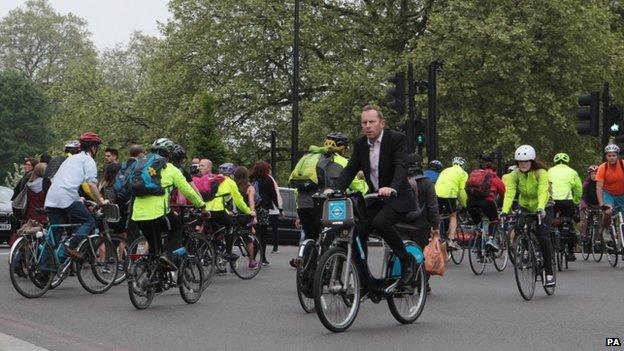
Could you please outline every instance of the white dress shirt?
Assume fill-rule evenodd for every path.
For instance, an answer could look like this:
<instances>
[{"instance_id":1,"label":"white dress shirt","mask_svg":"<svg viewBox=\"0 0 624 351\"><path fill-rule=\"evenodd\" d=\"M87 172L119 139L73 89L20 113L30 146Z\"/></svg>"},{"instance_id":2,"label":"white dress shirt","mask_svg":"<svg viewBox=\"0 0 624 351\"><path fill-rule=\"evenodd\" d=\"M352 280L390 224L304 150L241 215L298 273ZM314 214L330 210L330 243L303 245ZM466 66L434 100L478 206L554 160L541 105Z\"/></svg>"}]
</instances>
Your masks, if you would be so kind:
<instances>
[{"instance_id":1,"label":"white dress shirt","mask_svg":"<svg viewBox=\"0 0 624 351\"><path fill-rule=\"evenodd\" d=\"M370 177L371 182L376 192L379 188L379 167L380 149L384 131L383 130L379 136L376 140L367 140L369 148Z\"/></svg>"}]
</instances>

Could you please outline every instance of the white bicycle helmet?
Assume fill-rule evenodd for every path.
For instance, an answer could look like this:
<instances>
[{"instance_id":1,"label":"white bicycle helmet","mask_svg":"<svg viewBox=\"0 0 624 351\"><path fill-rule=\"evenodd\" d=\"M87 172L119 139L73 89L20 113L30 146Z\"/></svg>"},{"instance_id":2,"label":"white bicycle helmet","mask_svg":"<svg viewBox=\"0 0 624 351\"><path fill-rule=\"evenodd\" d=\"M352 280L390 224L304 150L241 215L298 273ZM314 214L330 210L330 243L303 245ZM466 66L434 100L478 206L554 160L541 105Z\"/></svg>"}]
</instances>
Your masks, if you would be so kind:
<instances>
[{"instance_id":1,"label":"white bicycle helmet","mask_svg":"<svg viewBox=\"0 0 624 351\"><path fill-rule=\"evenodd\" d=\"M534 148L532 146L528 145L522 145L516 149L515 154L515 160L518 161L531 161L536 159L536 152Z\"/></svg>"},{"instance_id":2,"label":"white bicycle helmet","mask_svg":"<svg viewBox=\"0 0 624 351\"><path fill-rule=\"evenodd\" d=\"M452 161L452 165L458 165L463 168L465 166L466 162L466 160L462 157L457 156L459 157L454 157Z\"/></svg>"},{"instance_id":3,"label":"white bicycle helmet","mask_svg":"<svg viewBox=\"0 0 624 351\"><path fill-rule=\"evenodd\" d=\"M615 144L609 144L605 147L604 152L607 153L611 153L613 152L618 153L620 152L620 148Z\"/></svg>"}]
</instances>

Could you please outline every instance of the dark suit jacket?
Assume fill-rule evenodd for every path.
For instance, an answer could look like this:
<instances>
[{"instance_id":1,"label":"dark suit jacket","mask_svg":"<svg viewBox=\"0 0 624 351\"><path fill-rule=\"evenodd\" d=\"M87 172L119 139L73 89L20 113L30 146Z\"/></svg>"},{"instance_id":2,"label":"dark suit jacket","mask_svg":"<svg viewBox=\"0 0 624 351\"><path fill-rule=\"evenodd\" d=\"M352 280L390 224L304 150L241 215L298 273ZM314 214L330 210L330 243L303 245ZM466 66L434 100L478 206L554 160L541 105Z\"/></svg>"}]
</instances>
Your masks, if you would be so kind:
<instances>
[{"instance_id":1,"label":"dark suit jacket","mask_svg":"<svg viewBox=\"0 0 624 351\"><path fill-rule=\"evenodd\" d=\"M379 188L386 187L390 187L397 190L397 197L388 199L385 202L398 212L406 212L410 211L415 207L413 193L407 179L406 159L407 153L406 138L404 134L390 129L384 129L379 158ZM366 180L371 191L375 191L372 183L370 179L370 162L368 141L366 135L355 141L352 155L347 165L336 182L336 187L338 190L345 191L360 169L364 172Z\"/></svg>"}]
</instances>

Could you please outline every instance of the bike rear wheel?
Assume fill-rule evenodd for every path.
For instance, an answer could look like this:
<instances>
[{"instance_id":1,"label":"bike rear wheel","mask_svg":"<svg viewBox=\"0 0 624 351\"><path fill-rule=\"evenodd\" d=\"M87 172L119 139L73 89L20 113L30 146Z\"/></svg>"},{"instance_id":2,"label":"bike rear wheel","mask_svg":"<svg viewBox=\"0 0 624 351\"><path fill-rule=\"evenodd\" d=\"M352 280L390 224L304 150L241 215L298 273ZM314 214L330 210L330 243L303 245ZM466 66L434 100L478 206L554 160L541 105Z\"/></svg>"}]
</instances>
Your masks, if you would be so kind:
<instances>
[{"instance_id":1,"label":"bike rear wheel","mask_svg":"<svg viewBox=\"0 0 624 351\"><path fill-rule=\"evenodd\" d=\"M236 260L230 262L230 266L235 274L240 278L246 280L254 278L260 271L262 266L261 262L262 252L262 248L258 239L253 235L248 232L236 235L234 240L232 252L233 253L239 256Z\"/></svg>"},{"instance_id":2,"label":"bike rear wheel","mask_svg":"<svg viewBox=\"0 0 624 351\"><path fill-rule=\"evenodd\" d=\"M152 267L147 259L141 259L138 261L133 263L130 267L128 278L128 289L130 300L134 307L138 309L145 309L150 305L154 297L155 291L151 284L151 277L157 272L152 272Z\"/></svg>"},{"instance_id":3,"label":"bike rear wheel","mask_svg":"<svg viewBox=\"0 0 624 351\"><path fill-rule=\"evenodd\" d=\"M128 257L128 248L126 243L126 239L121 235L112 235L111 239L114 248L117 254L118 264L118 273L113 285L117 285L125 281L127 275Z\"/></svg>"},{"instance_id":4,"label":"bike rear wheel","mask_svg":"<svg viewBox=\"0 0 624 351\"><path fill-rule=\"evenodd\" d=\"M499 244L499 251L492 253L492 257L493 263L497 271L501 272L505 270L509 260L509 242L507 236L503 234L502 229L497 229L495 236Z\"/></svg>"},{"instance_id":5,"label":"bike rear wheel","mask_svg":"<svg viewBox=\"0 0 624 351\"><path fill-rule=\"evenodd\" d=\"M342 332L348 329L354 321L357 315L359 309L361 293L361 287L359 273L353 261L347 262L347 253L345 248L334 247L330 249L321 257L314 276L314 300L317 314L323 325L329 330L333 332ZM343 267L347 266L347 274L348 284L342 281Z\"/></svg>"},{"instance_id":6,"label":"bike rear wheel","mask_svg":"<svg viewBox=\"0 0 624 351\"><path fill-rule=\"evenodd\" d=\"M612 267L616 267L618 263L618 259L619 255L617 249L617 243L615 237L614 230L615 230L612 226L609 231L606 233L606 237L604 239L604 244L605 252L607 256L607 260Z\"/></svg>"},{"instance_id":7,"label":"bike rear wheel","mask_svg":"<svg viewBox=\"0 0 624 351\"><path fill-rule=\"evenodd\" d=\"M451 258L453 262L457 265L461 264L464 258L465 253L465 249L463 248L462 248L458 250L452 250L450 253Z\"/></svg>"},{"instance_id":8,"label":"bike rear wheel","mask_svg":"<svg viewBox=\"0 0 624 351\"><path fill-rule=\"evenodd\" d=\"M417 270L414 278L414 282L409 290L403 289L396 292L387 298L387 302L392 315L399 322L403 324L410 324L416 321L421 314L425 305L427 292L427 284L426 273L424 268L424 264L417 264Z\"/></svg>"},{"instance_id":9,"label":"bike rear wheel","mask_svg":"<svg viewBox=\"0 0 624 351\"><path fill-rule=\"evenodd\" d=\"M515 240L515 244L513 248L515 260L514 269L514 274L518 289L522 297L527 301L532 299L535 291L536 276L535 255L534 248L529 238L525 235L522 235Z\"/></svg>"},{"instance_id":10,"label":"bike rear wheel","mask_svg":"<svg viewBox=\"0 0 624 351\"><path fill-rule=\"evenodd\" d=\"M314 274L317 265L318 255L318 250L315 242L311 241L307 241L302 244L300 262L299 266L297 268L296 283L298 299L303 310L307 313L311 313L315 311L315 306L312 291L313 290Z\"/></svg>"},{"instance_id":11,"label":"bike rear wheel","mask_svg":"<svg viewBox=\"0 0 624 351\"><path fill-rule=\"evenodd\" d=\"M593 225L589 225L587 230L585 234L581 239L581 252L583 260L586 261L588 260L591 252L591 241L593 237L593 232L594 230Z\"/></svg>"},{"instance_id":12,"label":"bike rear wheel","mask_svg":"<svg viewBox=\"0 0 624 351\"><path fill-rule=\"evenodd\" d=\"M23 237L14 243L9 260L9 270L11 282L18 293L27 298L37 298L45 294L50 288L51 283L56 274L57 268L54 251L51 245L43 239L37 239L33 237Z\"/></svg>"},{"instance_id":13,"label":"bike rear wheel","mask_svg":"<svg viewBox=\"0 0 624 351\"><path fill-rule=\"evenodd\" d=\"M475 275L480 275L484 272L486 264L486 253L483 249L483 243L482 245L483 235L478 235L470 241L468 252L469 256L468 256L471 269Z\"/></svg>"},{"instance_id":14,"label":"bike rear wheel","mask_svg":"<svg viewBox=\"0 0 624 351\"><path fill-rule=\"evenodd\" d=\"M78 247L78 251L83 258L80 260L74 260L74 267L78 280L85 290L93 294L100 294L106 292L113 284L116 278L118 270L118 266L117 253L111 241L107 237L93 235L84 239Z\"/></svg>"},{"instance_id":15,"label":"bike rear wheel","mask_svg":"<svg viewBox=\"0 0 624 351\"><path fill-rule=\"evenodd\" d=\"M203 274L203 267L200 261L195 257L188 257L183 260L178 270L178 280L177 282L182 299L188 304L195 304L201 297L204 289Z\"/></svg>"}]
</instances>

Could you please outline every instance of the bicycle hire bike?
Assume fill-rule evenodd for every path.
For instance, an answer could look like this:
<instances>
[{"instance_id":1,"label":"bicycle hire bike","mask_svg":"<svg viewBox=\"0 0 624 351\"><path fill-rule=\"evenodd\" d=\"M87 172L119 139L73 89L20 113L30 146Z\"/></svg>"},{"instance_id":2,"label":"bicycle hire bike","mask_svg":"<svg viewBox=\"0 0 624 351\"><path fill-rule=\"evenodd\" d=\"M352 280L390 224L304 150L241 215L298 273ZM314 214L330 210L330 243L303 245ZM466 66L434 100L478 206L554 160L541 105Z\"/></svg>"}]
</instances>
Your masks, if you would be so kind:
<instances>
[{"instance_id":1,"label":"bicycle hire bike","mask_svg":"<svg viewBox=\"0 0 624 351\"><path fill-rule=\"evenodd\" d=\"M504 219L502 216L498 224L494 229L494 233L490 236L498 245L499 249L495 251L485 243L490 239L487 234L489 222L486 218L482 218L481 222L475 226L476 234L470 241L468 250L469 254L469 261L472 272L476 275L481 275L484 271L487 263L492 263L497 271L501 272L505 270L509 260L507 250L509 243L507 235L504 229Z\"/></svg>"},{"instance_id":2,"label":"bicycle hire bike","mask_svg":"<svg viewBox=\"0 0 624 351\"><path fill-rule=\"evenodd\" d=\"M361 211L355 210L354 202L377 198L377 194L368 194L363 199L361 194L344 194L337 192L327 198L323 206L323 226L336 229L337 233L331 248L326 251L319 260L314 276L313 296L317 314L323 325L332 332L343 332L351 326L357 315L361 301L367 296L373 303L378 303L385 299L394 318L401 323L406 324L413 323L421 314L425 305L427 282L422 251L418 245L411 241L404 241L407 251L415 258L414 276L410 285L400 285L401 269L399 259L383 241L384 255L382 262L382 278L375 278L369 270L367 252L360 236L355 234L355 227L365 215L362 205L357 207Z\"/></svg>"},{"instance_id":3,"label":"bicycle hire bike","mask_svg":"<svg viewBox=\"0 0 624 351\"><path fill-rule=\"evenodd\" d=\"M541 280L543 287L547 295L552 296L555 291L555 287L545 287L545 276L543 258L537 238L537 226L542 224L538 213L523 212L518 214L513 248L515 260L514 269L514 274L518 289L522 297L526 300L531 300L534 295L536 282L538 279ZM553 275L556 275L554 256L552 264L553 270Z\"/></svg>"},{"instance_id":4,"label":"bicycle hire bike","mask_svg":"<svg viewBox=\"0 0 624 351\"><path fill-rule=\"evenodd\" d=\"M307 313L311 313L315 311L313 291L314 274L319 259L325 252L329 248L334 236L336 230L330 227L324 227L317 239L305 239L299 246L298 255L296 261L296 283L298 299L303 310ZM327 197L321 194L314 194L312 197L316 208L321 209L324 202Z\"/></svg>"},{"instance_id":5,"label":"bicycle hire bike","mask_svg":"<svg viewBox=\"0 0 624 351\"><path fill-rule=\"evenodd\" d=\"M76 248L82 258L73 258L64 254L64 244L71 236L71 230L80 226L79 224L69 224L49 225L45 231L26 233L16 240L10 249L9 260L9 270L11 282L18 293L27 298L36 298L57 287L74 271L82 287L92 294L100 294L106 292L115 282L118 272L117 253L111 239L108 223L119 221L119 208L115 205L107 205L100 208L95 202L85 201L85 205L90 209L97 222L103 223L104 231L99 230L83 239Z\"/></svg>"}]
</instances>

